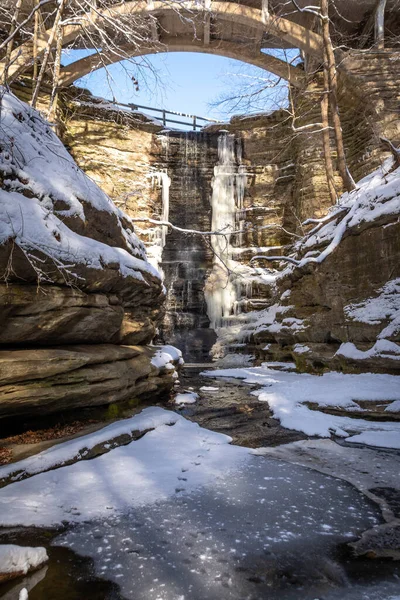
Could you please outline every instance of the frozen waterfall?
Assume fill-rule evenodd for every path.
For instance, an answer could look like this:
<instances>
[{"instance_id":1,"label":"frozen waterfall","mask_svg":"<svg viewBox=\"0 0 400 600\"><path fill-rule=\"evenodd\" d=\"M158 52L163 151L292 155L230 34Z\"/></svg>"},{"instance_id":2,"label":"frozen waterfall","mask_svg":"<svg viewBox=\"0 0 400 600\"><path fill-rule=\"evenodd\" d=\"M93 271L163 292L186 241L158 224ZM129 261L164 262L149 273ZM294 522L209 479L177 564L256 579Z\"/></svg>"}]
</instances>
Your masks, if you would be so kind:
<instances>
[{"instance_id":1,"label":"frozen waterfall","mask_svg":"<svg viewBox=\"0 0 400 600\"><path fill-rule=\"evenodd\" d=\"M163 249L164 249L166 242L166 236L168 232L168 226L162 226L160 227L155 227L151 232L151 242L147 249L148 258L149 262L163 274L161 267ZM163 223L169 221L169 192L171 180L166 171L156 171L149 174L152 184L158 186L161 190L161 212L160 219Z\"/></svg>"},{"instance_id":2,"label":"frozen waterfall","mask_svg":"<svg viewBox=\"0 0 400 600\"><path fill-rule=\"evenodd\" d=\"M246 182L246 175L244 167L240 164L241 160L241 146L236 143L234 134L222 133L218 139L218 163L214 168L212 199L212 230L224 233L224 235L212 236L211 242L214 253L213 269L206 283L205 294L207 305L207 313L210 320L210 327L217 329L223 325L223 319L228 319L237 300L237 290L229 273L234 266L232 259L232 234L237 228L237 214L243 206L243 201Z\"/></svg>"}]
</instances>

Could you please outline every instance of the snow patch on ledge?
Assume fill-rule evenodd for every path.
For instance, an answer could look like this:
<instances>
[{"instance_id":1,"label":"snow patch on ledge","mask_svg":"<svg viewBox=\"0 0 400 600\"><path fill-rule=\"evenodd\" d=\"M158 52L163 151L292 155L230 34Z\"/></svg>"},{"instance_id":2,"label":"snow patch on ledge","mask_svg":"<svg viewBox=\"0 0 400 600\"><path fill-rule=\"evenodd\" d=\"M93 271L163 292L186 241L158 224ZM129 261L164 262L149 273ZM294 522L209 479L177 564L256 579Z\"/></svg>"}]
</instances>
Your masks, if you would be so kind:
<instances>
[{"instance_id":1,"label":"snow patch on ledge","mask_svg":"<svg viewBox=\"0 0 400 600\"><path fill-rule=\"evenodd\" d=\"M363 351L359 350L353 343L349 342L343 343L337 351L335 355L355 360L365 360L371 358L382 358L394 360L400 360L400 345L385 339L379 339L369 350Z\"/></svg>"},{"instance_id":2,"label":"snow patch on ledge","mask_svg":"<svg viewBox=\"0 0 400 600\"><path fill-rule=\"evenodd\" d=\"M293 352L297 354L304 354L310 352L310 348L306 345L302 344L295 344L293 348Z\"/></svg>"},{"instance_id":3,"label":"snow patch on ledge","mask_svg":"<svg viewBox=\"0 0 400 600\"><path fill-rule=\"evenodd\" d=\"M123 435L130 435L134 431L143 431L156 428L162 425L171 425L176 423L178 417L175 413L153 409L146 409L136 416L113 423L93 433L58 444L40 453L20 461L0 467L0 480L13 476L14 481L20 479L22 474L32 475L60 466L73 459L79 460L85 458L87 451L98 445L117 438Z\"/></svg>"},{"instance_id":4,"label":"snow patch on ledge","mask_svg":"<svg viewBox=\"0 0 400 600\"><path fill-rule=\"evenodd\" d=\"M175 368L173 364L183 365L184 361L181 351L173 346L169 345L165 345L159 348L158 348L154 356L151 361L151 364L155 367L160 369L164 368L167 369L171 369Z\"/></svg>"},{"instance_id":5,"label":"snow patch on ledge","mask_svg":"<svg viewBox=\"0 0 400 600\"><path fill-rule=\"evenodd\" d=\"M364 223L370 223L385 216L396 215L400 214L400 167L389 173L394 161L390 158L377 170L358 182L356 190L343 194L340 199L338 205L334 206L325 218L320 220L319 224L304 238L296 244L296 249L304 251L308 248L312 249L322 244L327 244L326 248L316 255L306 255L299 263L300 267L311 262L320 263L338 247L346 231L357 227Z\"/></svg>"},{"instance_id":6,"label":"snow patch on ledge","mask_svg":"<svg viewBox=\"0 0 400 600\"><path fill-rule=\"evenodd\" d=\"M344 307L344 311L347 316L355 321L371 324L379 324L386 321L389 321L388 325L384 328L378 336L378 339L388 338L392 336L397 335L400 331L400 277L389 281L379 290L376 297L372 297L358 303L353 303Z\"/></svg>"},{"instance_id":7,"label":"snow patch on ledge","mask_svg":"<svg viewBox=\"0 0 400 600\"><path fill-rule=\"evenodd\" d=\"M199 397L197 393L191 392L186 392L184 393L178 393L175 398L175 404L178 405L192 404L196 402L198 398Z\"/></svg>"},{"instance_id":8,"label":"snow patch on ledge","mask_svg":"<svg viewBox=\"0 0 400 600\"><path fill-rule=\"evenodd\" d=\"M0 545L0 574L27 574L30 570L38 568L48 560L48 556L44 547L24 547L12 544Z\"/></svg>"}]
</instances>

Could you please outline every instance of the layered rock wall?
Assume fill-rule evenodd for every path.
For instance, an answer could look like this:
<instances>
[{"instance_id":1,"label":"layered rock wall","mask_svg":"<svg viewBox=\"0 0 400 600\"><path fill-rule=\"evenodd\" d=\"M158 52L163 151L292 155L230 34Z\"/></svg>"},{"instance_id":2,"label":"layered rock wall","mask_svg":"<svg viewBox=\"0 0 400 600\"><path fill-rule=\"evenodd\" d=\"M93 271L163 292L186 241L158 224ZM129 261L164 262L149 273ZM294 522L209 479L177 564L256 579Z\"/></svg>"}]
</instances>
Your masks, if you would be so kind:
<instances>
[{"instance_id":1,"label":"layered rock wall","mask_svg":"<svg viewBox=\"0 0 400 600\"><path fill-rule=\"evenodd\" d=\"M351 197L343 199L343 203L333 211L330 221L318 225L293 248L294 264L286 268L274 281L271 306L259 315L254 314L254 321L245 327L241 333L259 360L294 360L300 370L319 371L330 369L349 371L370 371L400 373L400 329L399 325L400 305L400 170L392 172L378 172Z\"/></svg>"}]
</instances>

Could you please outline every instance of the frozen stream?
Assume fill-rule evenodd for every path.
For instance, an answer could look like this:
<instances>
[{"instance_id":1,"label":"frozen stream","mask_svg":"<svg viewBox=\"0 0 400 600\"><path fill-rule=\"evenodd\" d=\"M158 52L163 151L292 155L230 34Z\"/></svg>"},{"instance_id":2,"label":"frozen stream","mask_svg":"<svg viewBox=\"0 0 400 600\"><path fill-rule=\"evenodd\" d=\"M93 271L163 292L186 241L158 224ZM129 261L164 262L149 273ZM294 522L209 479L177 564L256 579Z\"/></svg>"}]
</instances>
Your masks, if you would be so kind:
<instances>
[{"instance_id":1,"label":"frozen stream","mask_svg":"<svg viewBox=\"0 0 400 600\"><path fill-rule=\"evenodd\" d=\"M184 491L184 478L178 482L174 498L101 521L81 524L55 540L54 544L67 546L78 553L93 558L96 575L118 583L124 598L143 600L208 600L225 599L272 600L327 599L387 600L398 589L399 581L394 576L375 589L372 573L354 587L345 567L334 558L336 545L350 540L379 521L378 510L347 484L304 468L261 457L253 457L246 466L188 495ZM43 597L32 592L32 600Z\"/></svg>"},{"instance_id":2,"label":"frozen stream","mask_svg":"<svg viewBox=\"0 0 400 600\"><path fill-rule=\"evenodd\" d=\"M293 448L291 444L265 448L266 455L248 448L252 441L256 447L290 440L294 432L281 431L268 414L268 405L255 399L254 388L234 380L206 378L189 373L183 378L185 389L199 391L197 402L178 412L153 406L85 437L76 438L18 463L28 477L0 489L1 542L47 546L50 558L49 566L25 579L30 600L276 600L400 600L400 564L383 559L353 558L346 543L357 539L366 530L382 522L381 511L352 485L329 475L269 455ZM397 452L374 449L344 448L328 440L315 440L314 465L316 470L328 461L332 469L360 475L365 487L397 487ZM18 600L22 582L15 582L0 592L1 600ZM86 450L105 443L106 453L89 460L83 460ZM145 434L117 448L111 441L133 432ZM222 431L229 429L244 445L232 445ZM329 458L329 444L343 452ZM0 469L0 476L12 473L12 465ZM197 417L203 426L184 418L184 414ZM78 459L74 464L59 466L74 455ZM373 464L373 477L366 473ZM256 431L254 438L249 435L249 428Z\"/></svg>"}]
</instances>

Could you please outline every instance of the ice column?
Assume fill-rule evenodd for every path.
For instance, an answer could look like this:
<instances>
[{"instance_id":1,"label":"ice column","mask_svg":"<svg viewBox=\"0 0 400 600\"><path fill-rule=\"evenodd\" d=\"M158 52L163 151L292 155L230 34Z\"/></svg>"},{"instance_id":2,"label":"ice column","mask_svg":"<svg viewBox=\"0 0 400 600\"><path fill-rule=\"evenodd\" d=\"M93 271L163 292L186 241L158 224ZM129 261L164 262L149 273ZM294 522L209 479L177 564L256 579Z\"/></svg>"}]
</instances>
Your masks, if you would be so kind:
<instances>
[{"instance_id":1,"label":"ice column","mask_svg":"<svg viewBox=\"0 0 400 600\"><path fill-rule=\"evenodd\" d=\"M207 310L211 328L216 329L221 328L224 319L228 319L237 300L237 290L230 276L230 272L234 265L232 258L232 248L231 244L232 232L236 230L237 211L243 207L243 201L246 182L246 175L243 167L236 164L241 161L241 156L235 156L235 138L233 134L222 133L218 139L218 163L214 168L214 176L212 184L212 231L222 232L225 235L211 236L211 242L214 253L213 269L206 283L205 290L205 296L207 304Z\"/></svg>"},{"instance_id":2,"label":"ice column","mask_svg":"<svg viewBox=\"0 0 400 600\"><path fill-rule=\"evenodd\" d=\"M167 226L161 226L153 228L151 235L151 244L147 249L148 258L149 262L163 274L163 272L160 266L162 261L162 255L166 242L166 237L168 230ZM157 185L161 190L161 213L160 220L164 222L169 221L169 190L171 182L170 178L165 171L153 171L150 175L153 185Z\"/></svg>"}]
</instances>

